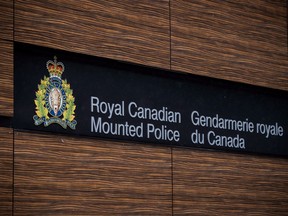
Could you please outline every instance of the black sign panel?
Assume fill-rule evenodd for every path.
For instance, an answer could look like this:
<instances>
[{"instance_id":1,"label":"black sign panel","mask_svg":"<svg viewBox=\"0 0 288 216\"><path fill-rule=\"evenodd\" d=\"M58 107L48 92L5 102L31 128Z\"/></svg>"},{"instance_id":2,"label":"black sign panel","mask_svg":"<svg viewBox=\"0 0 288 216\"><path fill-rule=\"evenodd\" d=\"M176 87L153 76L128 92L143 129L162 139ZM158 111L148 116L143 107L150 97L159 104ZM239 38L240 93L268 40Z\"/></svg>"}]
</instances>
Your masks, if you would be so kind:
<instances>
[{"instance_id":1,"label":"black sign panel","mask_svg":"<svg viewBox=\"0 0 288 216\"><path fill-rule=\"evenodd\" d=\"M37 130L116 139L150 143L157 143L180 146L195 147L279 155L288 155L288 96L287 92L252 86L220 80L184 74L99 58L29 45L15 43L15 70L14 75L15 97L14 127L20 129Z\"/></svg>"}]
</instances>

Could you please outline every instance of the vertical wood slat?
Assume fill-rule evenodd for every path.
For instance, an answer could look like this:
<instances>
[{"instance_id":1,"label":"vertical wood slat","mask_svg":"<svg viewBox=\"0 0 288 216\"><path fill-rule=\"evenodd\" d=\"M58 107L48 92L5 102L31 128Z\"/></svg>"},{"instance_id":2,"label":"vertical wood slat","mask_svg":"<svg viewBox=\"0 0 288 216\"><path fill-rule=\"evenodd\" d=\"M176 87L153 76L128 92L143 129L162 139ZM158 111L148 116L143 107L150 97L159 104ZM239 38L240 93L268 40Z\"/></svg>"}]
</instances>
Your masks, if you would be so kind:
<instances>
[{"instance_id":1,"label":"vertical wood slat","mask_svg":"<svg viewBox=\"0 0 288 216\"><path fill-rule=\"evenodd\" d=\"M8 116L12 117L13 115L13 97L14 99L13 92L13 42L8 41L0 39L0 115L4 116Z\"/></svg>"},{"instance_id":2,"label":"vertical wood slat","mask_svg":"<svg viewBox=\"0 0 288 216\"><path fill-rule=\"evenodd\" d=\"M287 15L286 0L273 1L263 0L247 1L249 0L239 1L180 0L173 0L171 3L171 53L172 70L184 71L190 73L251 84L284 90L288 90L288 81L287 30Z\"/></svg>"},{"instance_id":3,"label":"vertical wood slat","mask_svg":"<svg viewBox=\"0 0 288 216\"><path fill-rule=\"evenodd\" d=\"M12 192L13 176L13 129L0 127L0 215L3 216L7 216L12 215L12 196L13 190Z\"/></svg>"},{"instance_id":4,"label":"vertical wood slat","mask_svg":"<svg viewBox=\"0 0 288 216\"><path fill-rule=\"evenodd\" d=\"M15 215L111 215L171 215L171 187L171 150L168 148L147 146L134 144L116 143L91 139L63 137L49 134L43 134L15 132L15 198L14 211Z\"/></svg>"},{"instance_id":5,"label":"vertical wood slat","mask_svg":"<svg viewBox=\"0 0 288 216\"><path fill-rule=\"evenodd\" d=\"M287 215L288 193L288 159L261 156L257 156L210 151L177 149L173 149L173 191L174 215L244 215L268 215L275 216Z\"/></svg>"},{"instance_id":6,"label":"vertical wood slat","mask_svg":"<svg viewBox=\"0 0 288 216\"><path fill-rule=\"evenodd\" d=\"M71 0L67 1L59 0L40 1L34 0L15 0L15 40L17 41L55 48L92 55L137 63L164 68L170 68L169 19L169 0L141 1L126 0L122 1L108 1L104 0L98 1L85 0L80 2Z\"/></svg>"},{"instance_id":7,"label":"vertical wood slat","mask_svg":"<svg viewBox=\"0 0 288 216\"><path fill-rule=\"evenodd\" d=\"M13 0L5 0L0 1L0 39L11 40L13 40Z\"/></svg>"}]
</instances>

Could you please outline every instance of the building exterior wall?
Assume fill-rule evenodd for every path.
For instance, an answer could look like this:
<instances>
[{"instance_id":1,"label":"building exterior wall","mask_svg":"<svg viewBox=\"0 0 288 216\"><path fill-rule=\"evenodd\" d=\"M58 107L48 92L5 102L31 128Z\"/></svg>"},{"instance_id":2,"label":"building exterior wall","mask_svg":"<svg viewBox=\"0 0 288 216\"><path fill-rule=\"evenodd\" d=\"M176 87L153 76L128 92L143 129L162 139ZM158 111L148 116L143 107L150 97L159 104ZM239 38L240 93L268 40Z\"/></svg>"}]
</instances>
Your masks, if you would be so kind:
<instances>
[{"instance_id":1,"label":"building exterior wall","mask_svg":"<svg viewBox=\"0 0 288 216\"><path fill-rule=\"evenodd\" d=\"M0 123L0 212L4 215L172 215L288 215L288 162L287 158L260 155L238 154L215 151L103 140L28 131L19 131ZM287 4L286 0L270 1L266 0L220 1L197 0L95 1L88 0L78 1L57 0L51 1L21 0L0 1L0 119L13 119L13 42L19 42L37 45L166 69L168 73L177 72L188 73L288 91L287 14Z\"/></svg>"}]
</instances>

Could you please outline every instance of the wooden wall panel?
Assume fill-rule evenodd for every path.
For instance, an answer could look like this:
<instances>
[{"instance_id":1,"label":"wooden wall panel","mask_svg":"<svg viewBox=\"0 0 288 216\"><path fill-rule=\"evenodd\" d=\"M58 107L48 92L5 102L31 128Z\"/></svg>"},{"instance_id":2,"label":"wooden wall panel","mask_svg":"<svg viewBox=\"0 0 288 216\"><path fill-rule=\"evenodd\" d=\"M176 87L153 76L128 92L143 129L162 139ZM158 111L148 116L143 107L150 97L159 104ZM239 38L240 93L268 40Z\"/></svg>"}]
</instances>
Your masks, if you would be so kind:
<instances>
[{"instance_id":1,"label":"wooden wall panel","mask_svg":"<svg viewBox=\"0 0 288 216\"><path fill-rule=\"evenodd\" d=\"M0 127L0 214L1 216L12 215L12 198L13 172L13 130L9 128L4 128Z\"/></svg>"},{"instance_id":2,"label":"wooden wall panel","mask_svg":"<svg viewBox=\"0 0 288 216\"><path fill-rule=\"evenodd\" d=\"M3 0L1 1L0 2L0 39L13 40L13 0Z\"/></svg>"},{"instance_id":3,"label":"wooden wall panel","mask_svg":"<svg viewBox=\"0 0 288 216\"><path fill-rule=\"evenodd\" d=\"M83 1L63 0L51 0L47 1L27 0L15 0L15 40L28 43L62 49L70 51L127 61L165 68L170 68L170 52L169 23L169 0L157 0L135 1L131 0L117 1L118 0L108 1L104 0L98 1L87 0Z\"/></svg>"},{"instance_id":4,"label":"wooden wall panel","mask_svg":"<svg viewBox=\"0 0 288 216\"><path fill-rule=\"evenodd\" d=\"M5 116L13 116L13 42L12 42L5 40L1 40L0 38L0 115Z\"/></svg>"},{"instance_id":5,"label":"wooden wall panel","mask_svg":"<svg viewBox=\"0 0 288 216\"><path fill-rule=\"evenodd\" d=\"M202 75L251 84L279 89L288 90L287 25L287 15L286 0L271 1L267 0L250 0L234 1L188 0L172 0L171 3L171 63L171 68L174 70L184 71L189 73Z\"/></svg>"},{"instance_id":6,"label":"wooden wall panel","mask_svg":"<svg viewBox=\"0 0 288 216\"><path fill-rule=\"evenodd\" d=\"M15 215L114 215L171 215L171 204L172 195L171 186L171 149L167 148L147 146L135 144L116 143L82 138L77 139L69 137L31 133L15 132L15 139Z\"/></svg>"},{"instance_id":7,"label":"wooden wall panel","mask_svg":"<svg viewBox=\"0 0 288 216\"><path fill-rule=\"evenodd\" d=\"M272 158L261 156L255 156L240 154L235 154L220 152L182 149L174 149L173 152L173 178L174 215L245 215L267 215L276 216L287 215L288 209L288 159Z\"/></svg>"}]
</instances>

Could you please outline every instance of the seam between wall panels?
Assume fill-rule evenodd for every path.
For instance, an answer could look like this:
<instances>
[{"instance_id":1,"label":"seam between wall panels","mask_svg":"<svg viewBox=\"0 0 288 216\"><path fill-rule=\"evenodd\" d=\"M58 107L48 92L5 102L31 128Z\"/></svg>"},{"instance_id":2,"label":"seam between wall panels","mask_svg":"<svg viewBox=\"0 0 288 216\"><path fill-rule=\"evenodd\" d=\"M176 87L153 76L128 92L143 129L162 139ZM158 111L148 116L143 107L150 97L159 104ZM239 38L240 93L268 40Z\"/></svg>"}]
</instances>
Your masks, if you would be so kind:
<instances>
[{"instance_id":1,"label":"seam between wall panels","mask_svg":"<svg viewBox=\"0 0 288 216\"><path fill-rule=\"evenodd\" d=\"M171 18L172 17L171 14L171 0L169 0L169 46L170 44L169 49L170 57L169 55L170 59L170 70L172 70L172 36L171 38L172 33Z\"/></svg>"},{"instance_id":2,"label":"seam between wall panels","mask_svg":"<svg viewBox=\"0 0 288 216\"><path fill-rule=\"evenodd\" d=\"M13 140L12 155L13 153L12 166L12 207L12 216L14 216L15 200L15 132L13 122L12 124ZM15 32L15 0L13 0L13 22L12 20L13 26L12 28L13 34L12 38L13 42L13 118L14 116L14 97L15 99L14 95L15 91L14 93L14 54L15 54L14 50Z\"/></svg>"},{"instance_id":3,"label":"seam between wall panels","mask_svg":"<svg viewBox=\"0 0 288 216\"><path fill-rule=\"evenodd\" d=\"M170 150L171 156L171 215L174 215L174 181L173 168L174 170L173 163L173 149L171 146ZM170 66L169 64L170 72L172 69L172 39L171 34L172 36L171 16L171 0L169 0L169 55L170 53L169 58L170 58L169 60Z\"/></svg>"}]
</instances>

